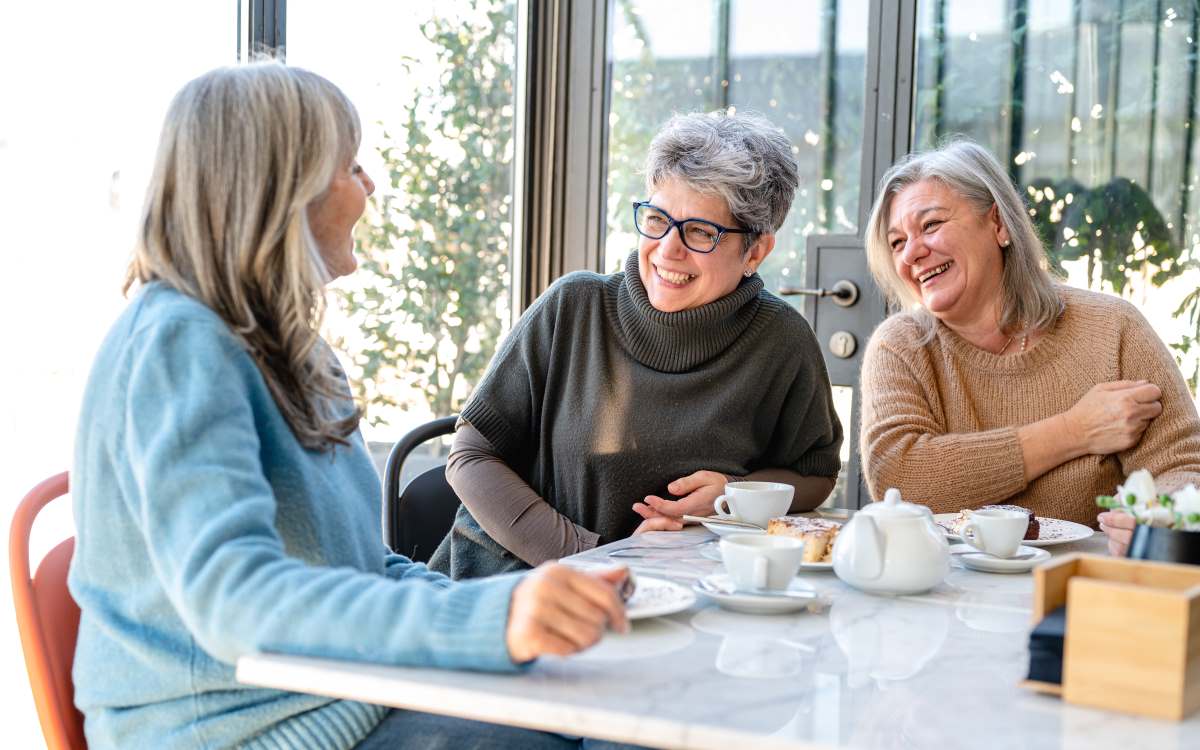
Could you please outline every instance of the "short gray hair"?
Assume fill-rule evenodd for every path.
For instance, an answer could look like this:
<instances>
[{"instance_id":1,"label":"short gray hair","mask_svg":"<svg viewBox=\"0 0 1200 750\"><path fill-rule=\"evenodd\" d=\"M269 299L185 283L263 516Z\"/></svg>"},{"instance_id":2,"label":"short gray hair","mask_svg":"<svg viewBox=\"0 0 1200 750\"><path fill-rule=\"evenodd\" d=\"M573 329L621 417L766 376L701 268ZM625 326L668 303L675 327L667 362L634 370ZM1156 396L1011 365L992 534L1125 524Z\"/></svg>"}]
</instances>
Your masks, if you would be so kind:
<instances>
[{"instance_id":1,"label":"short gray hair","mask_svg":"<svg viewBox=\"0 0 1200 750\"><path fill-rule=\"evenodd\" d=\"M722 197L739 226L755 233L747 236L747 248L758 235L776 233L787 218L799 180L799 170L789 138L768 120L758 114L717 111L709 114L695 113L673 116L661 129L650 144L645 167L647 189L652 192L666 180L677 179L698 192Z\"/></svg>"},{"instance_id":2,"label":"short gray hair","mask_svg":"<svg viewBox=\"0 0 1200 750\"><path fill-rule=\"evenodd\" d=\"M884 173L867 226L866 239L868 263L875 281L893 303L907 308L919 305L920 300L896 273L887 236L893 198L911 185L930 179L938 181L968 201L981 216L996 205L1000 222L1008 232L1010 245L1002 250L1003 258L1002 301L998 323L1002 332L1011 333L1023 330L1046 330L1054 323L1062 309L1057 282L1049 271L1044 246L1031 220L1026 203L997 159L977 143L959 136L929 151L910 154ZM928 336L932 336L936 322L930 314L919 315Z\"/></svg>"}]
</instances>

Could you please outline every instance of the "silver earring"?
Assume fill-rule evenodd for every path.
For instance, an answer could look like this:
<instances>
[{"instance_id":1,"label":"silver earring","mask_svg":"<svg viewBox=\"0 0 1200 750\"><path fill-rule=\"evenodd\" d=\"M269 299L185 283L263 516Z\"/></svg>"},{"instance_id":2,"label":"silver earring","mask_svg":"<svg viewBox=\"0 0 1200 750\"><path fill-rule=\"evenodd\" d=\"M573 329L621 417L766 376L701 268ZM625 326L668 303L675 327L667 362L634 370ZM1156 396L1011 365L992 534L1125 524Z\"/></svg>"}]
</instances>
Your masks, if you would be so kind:
<instances>
[{"instance_id":1,"label":"silver earring","mask_svg":"<svg viewBox=\"0 0 1200 750\"><path fill-rule=\"evenodd\" d=\"M744 272L744 276L748 278L752 276L754 273L754 269L750 268L747 268Z\"/></svg>"}]
</instances>

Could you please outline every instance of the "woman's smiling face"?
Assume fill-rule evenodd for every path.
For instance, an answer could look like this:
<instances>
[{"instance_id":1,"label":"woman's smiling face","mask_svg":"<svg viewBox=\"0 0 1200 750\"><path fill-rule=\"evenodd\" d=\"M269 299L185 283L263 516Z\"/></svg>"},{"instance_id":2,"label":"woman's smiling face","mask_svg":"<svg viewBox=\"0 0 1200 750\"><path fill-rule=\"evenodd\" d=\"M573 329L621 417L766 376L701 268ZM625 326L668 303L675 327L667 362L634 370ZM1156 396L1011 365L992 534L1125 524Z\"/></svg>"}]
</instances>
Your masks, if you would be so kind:
<instances>
[{"instance_id":1,"label":"woman's smiling face","mask_svg":"<svg viewBox=\"0 0 1200 750\"><path fill-rule=\"evenodd\" d=\"M744 250L744 234L726 234L711 253L693 252L683 245L677 227L673 227L665 236L657 240L641 236L639 247L639 273L651 304L659 311L676 312L701 306L717 300L735 290L747 269L756 269L773 247L774 235L761 235L748 252ZM697 192L678 179L669 179L659 185L647 201L677 220L702 219L730 228L739 228L723 198Z\"/></svg>"},{"instance_id":2,"label":"woman's smiling face","mask_svg":"<svg viewBox=\"0 0 1200 750\"><path fill-rule=\"evenodd\" d=\"M1004 266L1001 245L1008 241L1007 231L1000 225L995 206L981 216L970 202L938 180L928 179L910 185L893 198L890 209L887 234L895 271L901 280L933 315L952 326L987 323L984 318L995 315L1000 298Z\"/></svg>"},{"instance_id":3,"label":"woman's smiling face","mask_svg":"<svg viewBox=\"0 0 1200 750\"><path fill-rule=\"evenodd\" d=\"M358 163L354 160L336 173L327 191L307 207L310 229L331 278L348 275L356 269L357 261L354 255L353 228L364 212L367 198L374 192L375 184Z\"/></svg>"}]
</instances>

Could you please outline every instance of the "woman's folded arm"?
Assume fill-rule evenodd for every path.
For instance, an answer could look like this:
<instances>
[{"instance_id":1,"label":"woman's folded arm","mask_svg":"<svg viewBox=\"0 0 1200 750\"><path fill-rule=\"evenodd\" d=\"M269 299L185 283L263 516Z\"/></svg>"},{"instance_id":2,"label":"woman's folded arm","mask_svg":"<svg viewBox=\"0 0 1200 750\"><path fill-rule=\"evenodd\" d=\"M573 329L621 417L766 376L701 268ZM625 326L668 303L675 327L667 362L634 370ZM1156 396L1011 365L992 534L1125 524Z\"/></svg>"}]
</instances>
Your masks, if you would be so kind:
<instances>
[{"instance_id":1,"label":"woman's folded arm","mask_svg":"<svg viewBox=\"0 0 1200 750\"><path fill-rule=\"evenodd\" d=\"M945 433L931 409L920 382L933 382L931 373L920 379L907 361L881 342L872 341L863 365L862 376L863 390L861 448L867 485L873 499L881 499L887 488L898 487L904 499L929 506L935 513L959 511L968 497L971 507L999 502L1022 491L1027 485L1024 453L1017 428L1006 427L971 433Z\"/></svg>"}]
</instances>

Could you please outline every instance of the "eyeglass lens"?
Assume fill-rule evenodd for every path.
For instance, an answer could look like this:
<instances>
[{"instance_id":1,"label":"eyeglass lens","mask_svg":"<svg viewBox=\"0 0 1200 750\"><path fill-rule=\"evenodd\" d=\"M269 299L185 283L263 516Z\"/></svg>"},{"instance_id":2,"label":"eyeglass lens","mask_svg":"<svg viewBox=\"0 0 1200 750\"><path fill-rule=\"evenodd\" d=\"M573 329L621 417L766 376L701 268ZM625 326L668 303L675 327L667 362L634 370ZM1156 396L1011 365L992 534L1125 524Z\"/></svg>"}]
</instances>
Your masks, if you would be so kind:
<instances>
[{"instance_id":1,"label":"eyeglass lens","mask_svg":"<svg viewBox=\"0 0 1200 750\"><path fill-rule=\"evenodd\" d=\"M678 223L683 243L690 249L700 252L711 252L720 240L720 233L714 226L702 221L689 219ZM652 239L660 239L668 233L672 225L672 221L666 214L652 206L640 205L635 212L635 224L638 231L645 236Z\"/></svg>"}]
</instances>

